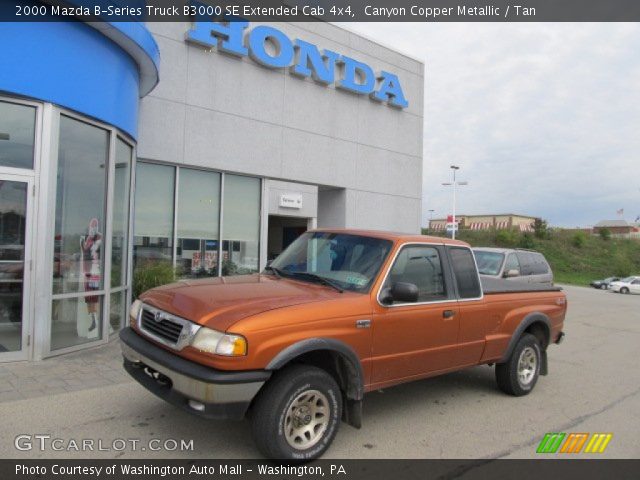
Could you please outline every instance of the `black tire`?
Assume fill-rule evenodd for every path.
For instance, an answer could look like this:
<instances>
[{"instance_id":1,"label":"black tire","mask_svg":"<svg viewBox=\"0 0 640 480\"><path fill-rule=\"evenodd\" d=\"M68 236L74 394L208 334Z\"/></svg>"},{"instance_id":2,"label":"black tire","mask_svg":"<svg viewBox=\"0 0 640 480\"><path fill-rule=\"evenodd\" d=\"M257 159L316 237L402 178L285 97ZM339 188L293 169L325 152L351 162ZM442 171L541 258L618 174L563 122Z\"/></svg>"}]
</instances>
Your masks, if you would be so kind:
<instances>
[{"instance_id":1,"label":"black tire","mask_svg":"<svg viewBox=\"0 0 640 480\"><path fill-rule=\"evenodd\" d=\"M620 293L624 294L628 294L629 293L629 289L626 287L624 287L620 289Z\"/></svg>"},{"instance_id":2,"label":"black tire","mask_svg":"<svg viewBox=\"0 0 640 480\"><path fill-rule=\"evenodd\" d=\"M600 287L600 289L605 290L607 289L607 285L606 284L602 284Z\"/></svg>"},{"instance_id":3,"label":"black tire","mask_svg":"<svg viewBox=\"0 0 640 480\"><path fill-rule=\"evenodd\" d=\"M342 398L340 390L334 378L325 371L317 367L305 365L293 365L275 374L258 396L251 412L252 431L255 443L262 454L267 458L294 461L307 461L320 457L329 447L338 431L342 412ZM292 436L304 427L318 430L314 433L308 431L292 440ZM294 447L291 442L295 443L298 439L302 442L316 441L307 448L302 444ZM319 422L327 425L308 426L315 421L310 417L319 415ZM326 415L314 409L322 409L326 403ZM304 403L299 407L293 406L295 400L297 404Z\"/></svg>"},{"instance_id":4,"label":"black tire","mask_svg":"<svg viewBox=\"0 0 640 480\"><path fill-rule=\"evenodd\" d=\"M504 363L496 365L496 378L498 386L502 391L510 395L517 396L523 396L529 394L534 388L539 376L541 359L541 348L538 339L532 334L525 333L518 341L508 360ZM531 370L530 374L522 374L526 377L529 377L526 382L519 374L519 364L523 355L526 357L522 360L529 368L523 369L523 372ZM528 361L533 354L536 363L531 367ZM526 350L527 354L523 354Z\"/></svg>"}]
</instances>

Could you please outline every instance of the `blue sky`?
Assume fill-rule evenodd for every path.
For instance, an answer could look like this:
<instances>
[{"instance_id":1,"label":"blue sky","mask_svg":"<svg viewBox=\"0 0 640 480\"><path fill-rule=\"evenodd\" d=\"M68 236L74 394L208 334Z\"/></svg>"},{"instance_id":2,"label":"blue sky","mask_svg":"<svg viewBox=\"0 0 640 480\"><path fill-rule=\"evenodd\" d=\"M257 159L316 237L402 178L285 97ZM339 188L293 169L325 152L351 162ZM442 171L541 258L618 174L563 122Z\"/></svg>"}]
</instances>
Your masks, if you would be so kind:
<instances>
[{"instance_id":1,"label":"blue sky","mask_svg":"<svg viewBox=\"0 0 640 480\"><path fill-rule=\"evenodd\" d=\"M451 213L451 191L440 183L450 180L449 164L460 164L459 178L470 183L460 189L457 213L471 214L512 212L544 217L551 225L571 227L592 225L603 219L622 218L615 212L624 208L624 218L632 222L640 213L640 25L628 23L591 24L513 23L350 23L347 28L425 61L425 100L423 218L428 219L428 209L435 209L435 217Z\"/></svg>"}]
</instances>

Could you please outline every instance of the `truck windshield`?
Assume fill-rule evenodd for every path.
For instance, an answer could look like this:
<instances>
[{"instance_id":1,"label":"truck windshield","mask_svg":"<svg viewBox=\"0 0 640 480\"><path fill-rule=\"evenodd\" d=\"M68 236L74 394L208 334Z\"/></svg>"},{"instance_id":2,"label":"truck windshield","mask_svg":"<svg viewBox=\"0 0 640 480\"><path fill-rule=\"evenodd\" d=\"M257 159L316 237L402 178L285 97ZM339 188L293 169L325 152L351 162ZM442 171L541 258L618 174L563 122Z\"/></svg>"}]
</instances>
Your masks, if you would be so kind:
<instances>
[{"instance_id":1,"label":"truck windshield","mask_svg":"<svg viewBox=\"0 0 640 480\"><path fill-rule=\"evenodd\" d=\"M496 252L492 252L480 250L474 250L474 253L478 267L479 273L485 275L498 275L500 271L504 258L504 254Z\"/></svg>"},{"instance_id":2,"label":"truck windshield","mask_svg":"<svg viewBox=\"0 0 640 480\"><path fill-rule=\"evenodd\" d=\"M368 292L392 246L392 242L387 240L350 234L322 232L307 232L294 241L290 246L271 263L269 269L279 275L310 282L321 283L338 287L344 290L360 292Z\"/></svg>"}]
</instances>

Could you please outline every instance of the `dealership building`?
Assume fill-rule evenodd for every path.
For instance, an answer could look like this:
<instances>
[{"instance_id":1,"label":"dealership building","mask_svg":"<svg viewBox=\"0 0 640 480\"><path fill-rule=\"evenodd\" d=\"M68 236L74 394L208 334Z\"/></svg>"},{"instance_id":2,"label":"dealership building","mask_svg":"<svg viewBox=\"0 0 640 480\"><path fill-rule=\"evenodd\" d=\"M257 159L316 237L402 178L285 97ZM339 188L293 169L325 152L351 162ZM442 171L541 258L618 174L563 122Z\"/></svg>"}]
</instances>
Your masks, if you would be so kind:
<instances>
[{"instance_id":1,"label":"dealership building","mask_svg":"<svg viewBox=\"0 0 640 480\"><path fill-rule=\"evenodd\" d=\"M174 269L181 279L256 273L303 231L317 227L343 227L419 232L421 207L424 64L335 25L323 23L216 23L199 19L193 22L138 23L82 22L3 23L0 32L0 208L0 361L35 360L107 343L124 324L134 290L146 278Z\"/></svg>"}]
</instances>

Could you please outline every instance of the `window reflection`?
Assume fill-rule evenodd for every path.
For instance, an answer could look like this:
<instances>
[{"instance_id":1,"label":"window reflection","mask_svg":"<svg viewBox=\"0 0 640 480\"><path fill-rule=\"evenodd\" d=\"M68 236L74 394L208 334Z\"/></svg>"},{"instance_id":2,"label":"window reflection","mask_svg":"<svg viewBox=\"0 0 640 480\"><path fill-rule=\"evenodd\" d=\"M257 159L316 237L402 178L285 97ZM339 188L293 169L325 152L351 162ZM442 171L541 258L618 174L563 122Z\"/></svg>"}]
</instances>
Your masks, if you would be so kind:
<instances>
[{"instance_id":1,"label":"window reflection","mask_svg":"<svg viewBox=\"0 0 640 480\"><path fill-rule=\"evenodd\" d=\"M178 238L177 253L178 274L183 277L216 276L218 267L219 226L220 204L220 174L184 168L180 168L179 177L179 188L177 234Z\"/></svg>"},{"instance_id":2,"label":"window reflection","mask_svg":"<svg viewBox=\"0 0 640 480\"><path fill-rule=\"evenodd\" d=\"M259 267L259 246L261 195L261 179L201 170L148 163L138 160L136 170L134 240L133 252L134 258L134 298L151 288L174 281L175 277L190 278L216 276L221 269L222 276L256 273ZM220 193L223 189L223 238L220 246ZM176 203L178 208L174 232L174 209ZM175 260L173 245L174 233L176 237ZM175 190L176 174L178 178L177 199Z\"/></svg>"},{"instance_id":3,"label":"window reflection","mask_svg":"<svg viewBox=\"0 0 640 480\"><path fill-rule=\"evenodd\" d=\"M24 284L24 256L26 224L27 183L11 181L0 181L0 351L19 351L22 347L22 319Z\"/></svg>"},{"instance_id":4,"label":"window reflection","mask_svg":"<svg viewBox=\"0 0 640 480\"><path fill-rule=\"evenodd\" d=\"M116 146L114 181L113 215L112 236L111 273L111 287L125 286L127 282L127 259L129 226L128 225L129 214L130 180L131 169L132 147L118 138Z\"/></svg>"},{"instance_id":5,"label":"window reflection","mask_svg":"<svg viewBox=\"0 0 640 480\"><path fill-rule=\"evenodd\" d=\"M102 231L104 227L108 146L108 132L104 130L61 115L57 174L54 252L53 294L77 294L77 298L69 298L53 302L51 348L62 348L101 338L101 305L103 293L104 240Z\"/></svg>"},{"instance_id":6,"label":"window reflection","mask_svg":"<svg viewBox=\"0 0 640 480\"><path fill-rule=\"evenodd\" d=\"M260 179L235 175L225 175L224 186L223 242L222 271L222 276L254 273L258 271L259 265L259 236L260 218L261 184Z\"/></svg>"},{"instance_id":7,"label":"window reflection","mask_svg":"<svg viewBox=\"0 0 640 480\"><path fill-rule=\"evenodd\" d=\"M4 102L0 102L0 166L8 167L29 169L33 168L33 156L35 129L36 108L34 107Z\"/></svg>"},{"instance_id":8,"label":"window reflection","mask_svg":"<svg viewBox=\"0 0 640 480\"><path fill-rule=\"evenodd\" d=\"M163 283L170 283L173 279L173 243L175 167L138 162L136 168L133 262L134 276L134 296L137 296L148 289Z\"/></svg>"}]
</instances>

